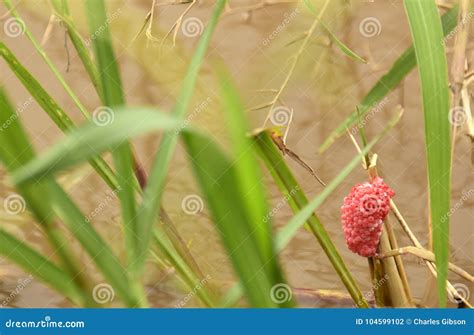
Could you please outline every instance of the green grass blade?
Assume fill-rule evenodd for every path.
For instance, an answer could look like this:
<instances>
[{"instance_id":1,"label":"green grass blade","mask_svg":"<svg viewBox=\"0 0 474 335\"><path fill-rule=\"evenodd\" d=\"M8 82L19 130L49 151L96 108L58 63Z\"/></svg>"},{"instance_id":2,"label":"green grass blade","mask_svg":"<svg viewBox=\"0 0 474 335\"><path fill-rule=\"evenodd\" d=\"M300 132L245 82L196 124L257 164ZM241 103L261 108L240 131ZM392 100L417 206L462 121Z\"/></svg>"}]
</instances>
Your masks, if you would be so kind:
<instances>
[{"instance_id":1,"label":"green grass blade","mask_svg":"<svg viewBox=\"0 0 474 335\"><path fill-rule=\"evenodd\" d=\"M8 9L10 14L14 17L23 28L23 32L31 42L34 47L46 63L62 86L71 98L80 111L84 117L88 118L89 114L86 109L72 89L67 83L59 71L47 55L46 53L25 24L25 21L21 19L21 18L16 10L16 5L13 5L11 0L3 0L5 5Z\"/></svg>"},{"instance_id":2,"label":"green grass blade","mask_svg":"<svg viewBox=\"0 0 474 335\"><path fill-rule=\"evenodd\" d=\"M88 284L80 270L77 261L71 252L67 244L63 242L65 238L55 222L48 191L48 185L50 181L36 181L27 185L16 185L19 191L43 230L48 240L51 244L58 255L64 268L62 270L68 273L79 290L82 290L80 304L93 305L92 299L87 293ZM0 123L9 126L0 132L0 159L5 165L10 173L26 164L34 158L34 153L33 148L24 131L18 116L1 88L0 89Z\"/></svg>"},{"instance_id":3,"label":"green grass blade","mask_svg":"<svg viewBox=\"0 0 474 335\"><path fill-rule=\"evenodd\" d=\"M172 117L152 109L139 109L125 108L129 112L118 109L113 123L103 126L99 126L91 122L82 125L69 133L65 139L55 145L48 151L40 157L30 162L14 172L13 179L17 184L22 184L31 180L40 179L72 166L85 161L90 158L107 150L111 150L119 145L136 136L163 129L169 130L178 127L180 122Z\"/></svg>"},{"instance_id":4,"label":"green grass blade","mask_svg":"<svg viewBox=\"0 0 474 335\"><path fill-rule=\"evenodd\" d=\"M239 187L237 173L232 163L211 140L199 134L183 133L183 139L187 150L193 164L194 171L206 200L225 247L230 257L251 305L255 307L278 307L276 301L272 300L271 293L272 287L282 282L280 277L275 274L271 275L267 272L265 264L273 259L264 258L260 250L255 232L251 230L248 224L250 218L244 200L238 191ZM282 306L291 306L291 301L287 301Z\"/></svg>"},{"instance_id":5,"label":"green grass blade","mask_svg":"<svg viewBox=\"0 0 474 335\"><path fill-rule=\"evenodd\" d=\"M336 44L342 52L351 58L352 58L363 63L367 63L367 62L363 57L359 56L356 52L351 49L345 44L333 33L331 31L327 26L322 20L318 20L320 24L327 33L332 41ZM303 0L304 3L311 12L315 17L316 18L318 18L318 13L311 2L307 0Z\"/></svg>"},{"instance_id":6,"label":"green grass blade","mask_svg":"<svg viewBox=\"0 0 474 335\"><path fill-rule=\"evenodd\" d=\"M57 184L53 182L50 187L50 193L57 214L75 237L84 248L103 275L106 280L111 284L117 294L125 303L129 307L137 307L141 306L140 297L135 297L133 292L130 288L130 282L126 271L105 241L97 232L89 221L71 199L67 193ZM120 192L120 190L115 191Z\"/></svg>"},{"instance_id":7,"label":"green grass blade","mask_svg":"<svg viewBox=\"0 0 474 335\"><path fill-rule=\"evenodd\" d=\"M51 0L51 2L55 11L55 15L59 18L66 28L69 37L76 51L94 86L102 102L104 99L100 84L99 74L83 39L75 26L69 11L67 0Z\"/></svg>"},{"instance_id":8,"label":"green grass blade","mask_svg":"<svg viewBox=\"0 0 474 335\"><path fill-rule=\"evenodd\" d=\"M198 284L201 289L195 290L196 294L203 303L208 307L215 307L214 298L211 291L207 288L209 287L201 285L203 279L196 276L192 270L179 254L176 251L173 247L172 243L168 240L164 234L157 230L154 230L153 237L156 243L159 247L161 251L171 263L181 276L183 280L190 290L194 291L194 290Z\"/></svg>"},{"instance_id":9,"label":"green grass blade","mask_svg":"<svg viewBox=\"0 0 474 335\"><path fill-rule=\"evenodd\" d=\"M263 254L268 257L274 253L273 247L270 220L266 218L269 211L268 205L266 201L267 197L262 184L262 174L257 162L254 144L247 136L248 130L248 125L245 116L244 109L238 97L235 89L230 82L230 78L227 74L221 73L220 78L221 95L223 102L223 109L227 119L227 124L232 142L234 158L236 157L234 166L239 189L237 191L242 195L250 216L249 224L251 230L254 230L261 246Z\"/></svg>"},{"instance_id":10,"label":"green grass blade","mask_svg":"<svg viewBox=\"0 0 474 335\"><path fill-rule=\"evenodd\" d=\"M100 80L100 85L106 105L113 108L123 106L125 102L119 70L113 50L111 36L107 19L105 4L103 0L86 0L86 6L90 32L95 35L93 43ZM128 260L130 264L136 261L135 256L138 246L143 242L139 239L136 215L135 183L136 179L134 172L134 166L133 159L129 143L125 142L112 151L113 158L116 169L116 176L122 191L118 194L120 200L124 229L126 240Z\"/></svg>"},{"instance_id":11,"label":"green grass blade","mask_svg":"<svg viewBox=\"0 0 474 335\"><path fill-rule=\"evenodd\" d=\"M437 268L437 280L438 294L440 307L446 307L446 284L448 268L449 246L449 216L445 214L450 210L451 147L449 113L449 95L447 62L444 48L442 28L437 7L434 1L424 0L405 0L404 3L410 25L418 66L423 96L423 104L425 124L425 138L427 152L432 239Z\"/></svg>"},{"instance_id":12,"label":"green grass blade","mask_svg":"<svg viewBox=\"0 0 474 335\"><path fill-rule=\"evenodd\" d=\"M364 98L359 106L360 117L362 118L387 95L398 86L401 81L412 71L416 64L415 50L412 46L407 49L395 62L390 70L383 76L378 81ZM358 110L354 110L350 116L348 117L333 131L330 134L320 147L318 151L322 152L328 149L334 141L345 133L346 129L351 127L359 118ZM445 36L453 30L457 23L457 19L458 7L456 6L442 16L443 31Z\"/></svg>"},{"instance_id":13,"label":"green grass blade","mask_svg":"<svg viewBox=\"0 0 474 335\"><path fill-rule=\"evenodd\" d=\"M74 279L60 268L27 245L2 229L0 229L0 254L19 266L28 273L30 273L36 278L46 283L60 293L67 297L73 302L79 306L82 302L82 294L74 284Z\"/></svg>"},{"instance_id":14,"label":"green grass blade","mask_svg":"<svg viewBox=\"0 0 474 335\"><path fill-rule=\"evenodd\" d=\"M70 118L48 93L44 89L42 86L19 61L15 56L3 42L0 42L0 54L12 71L52 120L63 132L68 132L75 128L76 126ZM115 175L109 165L100 157L91 157L90 164L112 189L116 189L118 185L117 184Z\"/></svg>"},{"instance_id":15,"label":"green grass blade","mask_svg":"<svg viewBox=\"0 0 474 335\"><path fill-rule=\"evenodd\" d=\"M174 131L165 133L162 140L157 154L152 165L146 189L145 189L142 203L140 207L138 220L140 245L137 257L137 270L141 269L147 254L153 225L156 219L159 214L161 198L168 169L171 158L177 143L177 133ZM172 114L183 120L189 106L195 86L200 68L203 61L213 33L217 24L219 16L223 9L226 2L225 0L218 0L216 4L211 17L201 36L196 50L193 56L184 80L182 87Z\"/></svg>"}]
</instances>

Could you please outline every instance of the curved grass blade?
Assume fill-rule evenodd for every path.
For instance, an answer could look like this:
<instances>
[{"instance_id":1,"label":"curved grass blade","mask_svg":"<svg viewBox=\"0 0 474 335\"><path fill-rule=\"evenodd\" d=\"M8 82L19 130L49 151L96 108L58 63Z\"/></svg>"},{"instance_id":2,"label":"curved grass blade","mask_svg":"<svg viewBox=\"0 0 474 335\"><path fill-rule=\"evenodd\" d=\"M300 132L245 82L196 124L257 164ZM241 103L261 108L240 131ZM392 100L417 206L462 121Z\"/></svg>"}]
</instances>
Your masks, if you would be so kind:
<instances>
[{"instance_id":1,"label":"curved grass blade","mask_svg":"<svg viewBox=\"0 0 474 335\"><path fill-rule=\"evenodd\" d=\"M91 57L88 49L83 39L75 26L69 11L68 1L64 0L51 0L51 2L55 11L55 15L59 18L66 28L69 37L83 65L101 100L104 101L104 97L101 88L98 70Z\"/></svg>"},{"instance_id":2,"label":"curved grass blade","mask_svg":"<svg viewBox=\"0 0 474 335\"><path fill-rule=\"evenodd\" d=\"M427 151L432 239L437 269L437 285L440 308L446 306L446 285L448 269L449 245L449 216L450 206L451 150L449 112L449 95L447 62L444 47L441 23L437 7L434 1L405 0L404 3L410 25L421 82L425 125L425 138Z\"/></svg>"},{"instance_id":3,"label":"curved grass blade","mask_svg":"<svg viewBox=\"0 0 474 335\"><path fill-rule=\"evenodd\" d=\"M318 14L316 10L311 2L307 0L303 0L304 3L307 7L318 20L320 24L329 36L332 41L337 45L342 52L351 58L352 58L363 63L367 63L367 60L366 60L351 49L345 44L333 33L331 31L323 21L318 19Z\"/></svg>"},{"instance_id":4,"label":"curved grass blade","mask_svg":"<svg viewBox=\"0 0 474 335\"><path fill-rule=\"evenodd\" d=\"M103 0L86 0L87 17L91 34L94 35L93 44L99 75L101 91L106 105L113 108L123 106L125 102L119 70L112 46L112 42L105 5ZM131 150L130 145L126 141L112 151L112 155L116 169L116 176L122 191L118 194L120 202L125 236L128 261L129 265L136 262L137 249L142 242L138 233L135 191L136 177L134 171L134 163ZM130 271L134 272L132 266Z\"/></svg>"},{"instance_id":5,"label":"curved grass blade","mask_svg":"<svg viewBox=\"0 0 474 335\"><path fill-rule=\"evenodd\" d=\"M50 187L51 200L54 204L55 211L74 236L88 253L91 259L102 273L104 277L112 286L117 294L124 302L129 307L145 307L140 296L134 295L134 291L130 289L130 281L124 268L105 241L97 232L88 220L64 190L57 184L53 182Z\"/></svg>"},{"instance_id":6,"label":"curved grass blade","mask_svg":"<svg viewBox=\"0 0 474 335\"><path fill-rule=\"evenodd\" d=\"M138 271L142 270L144 261L149 248L153 224L160 211L160 203L168 168L173 152L176 147L178 132L173 131L165 133L153 163L141 205L138 212L138 237L141 242L138 247L137 260L136 266ZM188 69L175 106L172 111L173 115L180 119L183 119L189 106L196 83L200 67L203 61L213 33L218 22L218 19L223 9L226 2L225 0L218 0L215 6L210 20L203 32L200 38L196 51L195 51Z\"/></svg>"},{"instance_id":7,"label":"curved grass blade","mask_svg":"<svg viewBox=\"0 0 474 335\"><path fill-rule=\"evenodd\" d=\"M113 123L103 126L99 126L91 122L84 124L70 132L65 139L55 145L48 151L40 157L35 159L19 169L17 169L13 175L13 179L17 184L22 184L31 180L40 179L72 166L85 161L107 150L111 150L132 138L136 136L163 129L168 130L177 128L180 124L176 119L152 109L143 109L121 108L130 111L118 111Z\"/></svg>"},{"instance_id":8,"label":"curved grass blade","mask_svg":"<svg viewBox=\"0 0 474 335\"><path fill-rule=\"evenodd\" d=\"M405 51L394 63L391 69L383 76L378 81L364 98L359 106L360 117L363 118L374 107L388 94L399 85L399 84L413 69L416 65L416 58L413 46ZM329 148L335 140L344 134L347 128L350 128L359 118L358 110L356 110L348 117L334 130L330 134L320 147L318 152L323 152ZM457 19L458 7L456 6L443 15L442 20L444 35L445 36L453 30L457 23Z\"/></svg>"},{"instance_id":9,"label":"curved grass blade","mask_svg":"<svg viewBox=\"0 0 474 335\"><path fill-rule=\"evenodd\" d=\"M13 72L22 83L28 91L58 127L64 132L69 132L77 126L48 93L44 89L42 86L19 61L15 56L3 42L0 42L0 54ZM91 157L90 164L112 189L116 189L118 185L114 173L108 164L100 157Z\"/></svg>"},{"instance_id":10,"label":"curved grass blade","mask_svg":"<svg viewBox=\"0 0 474 335\"><path fill-rule=\"evenodd\" d=\"M87 295L89 284L80 270L78 263L67 244L64 243L65 238L54 221L48 190L49 181L36 181L27 185L16 185L19 191L31 210L44 232L48 240L58 255L63 267L62 271L64 271L71 277L79 292L81 292L81 299L80 304L84 304L88 306L94 306L91 296ZM18 116L1 88L0 89L0 123L3 127L0 133L0 159L5 165L7 169L10 173L23 166L34 158L34 153L33 148L24 131Z\"/></svg>"},{"instance_id":11,"label":"curved grass blade","mask_svg":"<svg viewBox=\"0 0 474 335\"><path fill-rule=\"evenodd\" d=\"M247 136L248 130L248 125L245 119L244 109L234 88L231 84L229 76L222 70L220 76L220 85L223 104L223 109L227 119L227 124L232 142L233 152L235 158L235 167L238 189L236 191L243 195L243 200L249 213L250 218L249 223L251 230L255 231L261 251L267 258L274 254L270 221L266 218L269 212L266 193L262 183L262 174L258 165L255 155L256 154L254 144Z\"/></svg>"},{"instance_id":12,"label":"curved grass blade","mask_svg":"<svg viewBox=\"0 0 474 335\"><path fill-rule=\"evenodd\" d=\"M74 279L60 268L26 244L19 240L2 229L0 229L0 254L19 266L28 273L30 273L36 278L46 283L77 305L81 305L83 301L82 293L74 283Z\"/></svg>"},{"instance_id":13,"label":"curved grass blade","mask_svg":"<svg viewBox=\"0 0 474 335\"><path fill-rule=\"evenodd\" d=\"M278 307L277 301L271 296L272 288L279 284L285 284L277 273L270 274L267 270L266 264L273 261L278 256L274 255L269 258L261 252L261 246L259 246L258 236L253 227L248 224L250 220L249 211L243 198L245 194L239 193L239 181L234 163L227 158L213 141L199 134L186 132L182 134L187 151L191 158L195 174L219 232L224 245L238 275L250 304L254 307ZM288 307L292 305L292 300L282 302L281 307Z\"/></svg>"}]
</instances>

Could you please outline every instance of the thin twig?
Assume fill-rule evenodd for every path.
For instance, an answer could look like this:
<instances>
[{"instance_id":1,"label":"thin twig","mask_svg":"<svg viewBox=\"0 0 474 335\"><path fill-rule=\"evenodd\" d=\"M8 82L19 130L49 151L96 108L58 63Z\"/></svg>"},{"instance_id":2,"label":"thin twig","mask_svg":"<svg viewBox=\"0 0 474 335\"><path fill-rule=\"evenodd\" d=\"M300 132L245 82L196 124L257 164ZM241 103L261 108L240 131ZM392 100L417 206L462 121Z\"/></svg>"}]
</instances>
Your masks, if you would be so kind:
<instances>
[{"instance_id":1,"label":"thin twig","mask_svg":"<svg viewBox=\"0 0 474 335\"><path fill-rule=\"evenodd\" d=\"M396 257L401 255L410 254L418 257L427 261L434 262L435 260L435 255L431 252L425 249L420 248L413 246L407 246L405 247L397 248L387 252L377 255L376 257L381 259L389 257ZM455 273L469 281L474 283L474 277L466 271L460 267L454 264L449 262L448 264L449 270Z\"/></svg>"}]
</instances>

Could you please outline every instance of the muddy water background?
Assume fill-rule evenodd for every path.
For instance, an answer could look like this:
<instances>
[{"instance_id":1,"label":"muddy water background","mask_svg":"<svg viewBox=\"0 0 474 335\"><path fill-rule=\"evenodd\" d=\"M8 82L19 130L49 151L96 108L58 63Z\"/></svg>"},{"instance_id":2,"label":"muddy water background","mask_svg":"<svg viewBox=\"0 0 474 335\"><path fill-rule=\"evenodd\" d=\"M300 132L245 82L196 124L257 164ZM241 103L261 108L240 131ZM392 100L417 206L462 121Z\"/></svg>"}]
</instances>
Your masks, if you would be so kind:
<instances>
[{"instance_id":1,"label":"muddy water background","mask_svg":"<svg viewBox=\"0 0 474 335\"><path fill-rule=\"evenodd\" d=\"M351 111L375 82L411 42L402 2L389 0L373 2L331 2L324 19L344 41L371 61L366 66L347 58L335 47L327 47L327 39L319 30L314 34L282 96L284 103L294 110L294 119L286 144L315 169L324 180L331 181L356 152L348 138L342 137L323 155L318 154L318 147L327 136ZM215 60L223 59L232 71L246 105L250 108L269 101L274 95L259 90L278 89L286 76L290 59L302 42L286 45L297 38L311 25L312 19L304 9L295 10L294 4L272 5L252 12L227 13L221 19L201 74L189 121L206 130L225 146L227 140L212 70ZM401 103L406 111L398 126L376 146L380 173L397 192L395 200L414 232L424 245L428 244L428 207L422 110L418 79L414 71L367 122L366 130L369 138L378 133L394 113L394 107ZM184 72L198 40L178 32L176 47L146 41L144 37L131 41L140 28L151 1L109 1L112 28L128 103L153 105L167 111L173 106ZM188 215L181 208L183 197L198 193L184 151L178 146L167 181L164 205L204 272L210 276L212 285L222 289L228 288L234 279L230 263L222 249L206 208L198 215ZM460 136L456 142L453 173L452 204L460 204L451 217L451 260L473 274L473 248L474 196L462 201L462 195L474 189L473 171L470 162L470 147L466 137ZM86 214L101 208L93 220L96 227L119 254L123 255L118 204L101 180L85 165L58 177ZM290 284L296 288L344 290L330 263L312 235L302 230L280 256ZM44 151L63 136L3 63L0 65L2 82L19 112L38 150ZM367 260L349 252L345 245L340 225L339 206L351 186L366 179L363 169L358 167L339 187L317 212L364 292L370 291ZM4 259L0 259L0 300L5 300L18 286L25 286L7 306L30 307L70 306L66 300L34 279L23 285L28 276ZM100 105L78 57L69 43L70 64L68 73L63 29L56 24L45 49L83 102L91 111ZM11 38L2 33L2 39L70 115L80 124L83 118L24 36ZM160 269L151 262L146 280L152 306L173 306L189 293L178 282L172 269ZM26 212L19 215L10 215L0 206L1 226L23 238L46 254L52 255L41 233ZM26 23L38 39L42 37L50 12L47 2L28 0L18 7ZM422 298L430 275L417 259L407 256L405 262L415 297ZM185 7L177 5L157 7L153 34L160 40ZM154 135L138 139L134 144L142 164L149 169L160 138ZM321 191L321 186L299 166L289 162L306 193L312 198ZM380 32L372 37L362 36L359 23L369 16L380 21ZM205 22L209 17L213 2L203 1L188 14ZM83 6L79 1L71 1L72 12L79 26L86 32ZM285 224L293 214L285 205L274 216L275 230ZM0 201L13 192L4 170L0 170ZM84 252L81 257L85 270L99 282L103 281ZM268 177L270 203L276 207L283 199ZM262 125L267 110L249 112L249 117L255 127ZM410 244L392 217L392 221L401 246ZM304 301L306 306L327 307L340 305L317 300ZM254 5L257 1L230 1L232 7ZM450 274L453 283L468 283ZM197 302L192 300L186 307L195 306ZM274 34L279 24L285 28ZM474 59L471 47L468 59Z\"/></svg>"}]
</instances>

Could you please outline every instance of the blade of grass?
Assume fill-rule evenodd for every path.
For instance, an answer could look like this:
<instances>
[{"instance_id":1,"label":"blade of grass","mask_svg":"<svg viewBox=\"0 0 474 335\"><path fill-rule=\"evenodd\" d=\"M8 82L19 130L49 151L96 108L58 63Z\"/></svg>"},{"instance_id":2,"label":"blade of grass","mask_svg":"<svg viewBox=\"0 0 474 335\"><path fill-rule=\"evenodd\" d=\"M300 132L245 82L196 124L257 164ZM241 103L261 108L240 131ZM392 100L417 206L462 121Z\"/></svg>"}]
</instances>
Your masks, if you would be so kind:
<instances>
[{"instance_id":1,"label":"blade of grass","mask_svg":"<svg viewBox=\"0 0 474 335\"><path fill-rule=\"evenodd\" d=\"M440 307L446 307L446 285L448 269L449 243L449 220L450 200L451 154L449 111L449 95L447 62L443 42L442 28L437 7L434 1L425 1L405 0L404 3L410 25L421 82L423 97L423 104L425 124L425 138L427 152L432 240L438 274L437 279L438 294Z\"/></svg>"},{"instance_id":2,"label":"blade of grass","mask_svg":"<svg viewBox=\"0 0 474 335\"><path fill-rule=\"evenodd\" d=\"M76 126L70 118L48 93L44 90L42 86L19 61L15 56L3 42L0 42L0 54L10 68L32 96L38 103L58 127L64 132L72 131ZM116 189L118 185L114 173L108 164L100 157L91 157L90 164L102 178L112 189Z\"/></svg>"},{"instance_id":3,"label":"blade of grass","mask_svg":"<svg viewBox=\"0 0 474 335\"><path fill-rule=\"evenodd\" d=\"M100 81L100 85L106 105L112 108L123 106L125 102L119 70L113 50L111 36L107 19L106 8L103 0L86 0L86 12L89 24L91 35L94 34L93 44ZM129 270L134 273L132 264L136 261L137 249L142 242L138 233L135 188L136 179L134 171L134 163L131 150L127 141L111 151L116 169L116 176L122 191L118 194L120 200L124 229ZM136 276L136 289L139 289L138 276Z\"/></svg>"},{"instance_id":4,"label":"blade of grass","mask_svg":"<svg viewBox=\"0 0 474 335\"><path fill-rule=\"evenodd\" d=\"M138 212L139 217L137 218L139 228L138 237L141 242L139 246L136 265L138 272L142 267L147 255L154 221L159 214L161 198L163 193L165 179L171 158L177 143L177 135L175 131L165 133L159 147L158 152L153 162L147 186L145 189L142 203ZM190 64L175 106L171 113L180 119L184 119L188 107L190 103L202 62L211 39L212 34L217 24L219 16L223 9L226 2L225 0L218 0L213 11L210 21L204 30Z\"/></svg>"},{"instance_id":5,"label":"blade of grass","mask_svg":"<svg viewBox=\"0 0 474 335\"><path fill-rule=\"evenodd\" d=\"M359 106L360 116L362 118L388 94L399 85L399 84L413 69L416 65L415 49L411 46L395 61L391 69L383 76L378 81L364 98ZM334 130L330 134L320 147L318 151L323 152L329 148L334 141L345 133L346 129L351 127L360 117L356 109ZM442 23L444 32L444 36L448 35L454 28L457 23L458 6L455 6L442 16Z\"/></svg>"},{"instance_id":6,"label":"blade of grass","mask_svg":"<svg viewBox=\"0 0 474 335\"><path fill-rule=\"evenodd\" d=\"M75 26L69 10L68 1L62 0L51 0L51 2L55 11L55 15L59 18L66 28L69 37L80 58L83 65L101 100L104 101L104 98L100 84L99 74L97 68L92 60L88 49L83 39Z\"/></svg>"},{"instance_id":7,"label":"blade of grass","mask_svg":"<svg viewBox=\"0 0 474 335\"><path fill-rule=\"evenodd\" d=\"M58 228L54 220L48 192L48 181L36 182L26 185L16 185L44 232L50 243L59 257L66 273L72 278L78 289L81 293L81 303L91 307L95 304L86 292L88 292L89 283L81 272L77 261L70 250L61 231ZM18 116L4 93L2 88L0 88L0 124L9 126L0 132L0 159L4 164L10 173L26 164L34 158L34 153L33 148L26 135L22 127Z\"/></svg>"},{"instance_id":8,"label":"blade of grass","mask_svg":"<svg viewBox=\"0 0 474 335\"><path fill-rule=\"evenodd\" d=\"M262 254L255 228L249 226L250 216L243 197L239 192L237 172L233 164L212 141L202 135L185 132L182 136L187 150L193 164L194 172L211 211L215 223L243 287L250 304L254 307L278 307L277 301L271 295L272 288L278 284L283 283L281 277L275 273L270 275L266 268L266 263L272 261L277 255L272 255L270 259ZM282 305L287 307L292 305L291 301L282 301Z\"/></svg>"},{"instance_id":9,"label":"blade of grass","mask_svg":"<svg viewBox=\"0 0 474 335\"><path fill-rule=\"evenodd\" d=\"M26 25L24 20L22 20L11 0L3 0L5 5L11 14L23 28L23 32L31 42L34 47L53 73L64 89L69 95L84 117L88 118L89 115L86 109L72 89L65 80L62 76L60 72L49 58L46 53Z\"/></svg>"},{"instance_id":10,"label":"blade of grass","mask_svg":"<svg viewBox=\"0 0 474 335\"><path fill-rule=\"evenodd\" d=\"M57 184L53 182L50 187L51 200L54 204L54 208L57 214L90 256L107 281L111 284L117 294L125 303L129 307L142 307L141 296L135 296L133 290L130 290L130 281L124 268L105 241L97 232L91 224L65 191Z\"/></svg>"},{"instance_id":11,"label":"blade of grass","mask_svg":"<svg viewBox=\"0 0 474 335\"><path fill-rule=\"evenodd\" d=\"M92 122L88 122L73 130L60 142L56 144L44 154L40 157L30 162L13 173L13 179L16 183L20 184L37 179L41 179L47 176L82 162L96 155L113 148L123 143L136 136L163 129L174 129L180 125L179 121L172 117L163 113L160 113L153 109L126 108L118 109L118 111L113 123L103 126L98 126Z\"/></svg>"},{"instance_id":12,"label":"blade of grass","mask_svg":"<svg viewBox=\"0 0 474 335\"><path fill-rule=\"evenodd\" d=\"M51 262L29 246L0 228L0 254L7 258L38 279L46 283L54 289L69 299L75 304L80 305L83 303L83 297L81 292L74 283L74 279L66 272Z\"/></svg>"},{"instance_id":13,"label":"blade of grass","mask_svg":"<svg viewBox=\"0 0 474 335\"><path fill-rule=\"evenodd\" d=\"M241 103L227 73L222 70L219 77L220 81L221 94L223 102L223 109L227 119L227 124L232 142L234 158L236 157L234 166L239 189L236 191L243 195L243 199L249 212L250 219L248 223L249 229L255 232L259 241L258 245L262 247L261 251L266 258L270 257L274 252L271 236L272 236L270 221L265 218L269 212L266 193L262 184L262 175L255 156L255 150L254 143L247 137L248 125L244 115L244 108ZM267 265L275 266L274 261ZM272 271L276 271L275 267Z\"/></svg>"}]
</instances>

